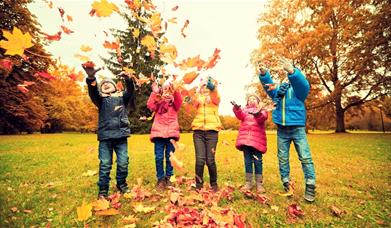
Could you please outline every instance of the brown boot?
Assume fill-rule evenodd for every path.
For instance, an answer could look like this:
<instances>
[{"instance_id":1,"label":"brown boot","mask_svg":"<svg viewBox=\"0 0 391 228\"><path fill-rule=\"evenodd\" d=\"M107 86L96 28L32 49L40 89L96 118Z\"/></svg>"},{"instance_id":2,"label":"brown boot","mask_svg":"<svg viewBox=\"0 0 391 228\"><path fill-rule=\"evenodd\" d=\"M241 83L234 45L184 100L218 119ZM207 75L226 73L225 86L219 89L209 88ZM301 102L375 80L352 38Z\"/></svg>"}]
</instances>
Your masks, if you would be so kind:
<instances>
[{"instance_id":1,"label":"brown boot","mask_svg":"<svg viewBox=\"0 0 391 228\"><path fill-rule=\"evenodd\" d=\"M158 181L156 185L156 189L159 191L162 191L166 189L166 182L165 178L163 178L159 180Z\"/></svg>"},{"instance_id":2,"label":"brown boot","mask_svg":"<svg viewBox=\"0 0 391 228\"><path fill-rule=\"evenodd\" d=\"M263 178L262 174L256 174L256 187L257 193L264 193L266 192L264 187L263 186Z\"/></svg>"},{"instance_id":3,"label":"brown boot","mask_svg":"<svg viewBox=\"0 0 391 228\"><path fill-rule=\"evenodd\" d=\"M253 173L246 173L245 177L246 181L244 186L242 187L242 191L251 191L251 190L253 187Z\"/></svg>"}]
</instances>

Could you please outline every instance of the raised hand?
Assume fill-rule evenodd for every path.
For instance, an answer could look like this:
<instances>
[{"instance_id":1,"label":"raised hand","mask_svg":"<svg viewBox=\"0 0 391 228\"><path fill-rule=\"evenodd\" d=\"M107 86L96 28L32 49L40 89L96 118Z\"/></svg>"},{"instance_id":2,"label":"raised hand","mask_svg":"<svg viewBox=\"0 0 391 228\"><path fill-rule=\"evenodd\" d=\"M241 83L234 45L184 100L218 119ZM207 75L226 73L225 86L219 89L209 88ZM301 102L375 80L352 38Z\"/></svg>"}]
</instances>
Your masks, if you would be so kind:
<instances>
[{"instance_id":1,"label":"raised hand","mask_svg":"<svg viewBox=\"0 0 391 228\"><path fill-rule=\"evenodd\" d=\"M103 69L103 67L95 69L94 66L90 66L85 64L82 64L82 67L86 73L89 79L90 78L94 78L95 74L99 71Z\"/></svg>"},{"instance_id":2,"label":"raised hand","mask_svg":"<svg viewBox=\"0 0 391 228\"><path fill-rule=\"evenodd\" d=\"M283 69L289 73L289 74L293 74L294 72L294 68L292 63L287 59L282 57L282 58L279 59L279 63Z\"/></svg>"},{"instance_id":3,"label":"raised hand","mask_svg":"<svg viewBox=\"0 0 391 228\"><path fill-rule=\"evenodd\" d=\"M266 65L267 64L261 63L259 63L258 66L259 73L262 73L260 74L265 75L268 69Z\"/></svg>"},{"instance_id":4,"label":"raised hand","mask_svg":"<svg viewBox=\"0 0 391 228\"><path fill-rule=\"evenodd\" d=\"M233 108L237 108L235 109L242 107L235 102L236 101L234 101L229 102L235 107Z\"/></svg>"},{"instance_id":5,"label":"raised hand","mask_svg":"<svg viewBox=\"0 0 391 228\"><path fill-rule=\"evenodd\" d=\"M268 87L267 91L271 91L276 89L277 85L278 84L275 83L271 84L264 84Z\"/></svg>"}]
</instances>

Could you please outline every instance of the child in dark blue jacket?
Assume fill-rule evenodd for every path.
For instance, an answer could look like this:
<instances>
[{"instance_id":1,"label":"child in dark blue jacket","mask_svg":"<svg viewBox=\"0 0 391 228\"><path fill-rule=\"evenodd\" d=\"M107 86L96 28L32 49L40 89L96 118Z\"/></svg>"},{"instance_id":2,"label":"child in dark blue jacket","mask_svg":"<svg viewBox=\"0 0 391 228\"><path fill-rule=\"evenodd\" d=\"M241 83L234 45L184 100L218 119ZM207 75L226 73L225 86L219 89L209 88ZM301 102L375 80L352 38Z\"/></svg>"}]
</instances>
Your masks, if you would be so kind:
<instances>
[{"instance_id":1,"label":"child in dark blue jacket","mask_svg":"<svg viewBox=\"0 0 391 228\"><path fill-rule=\"evenodd\" d=\"M86 80L88 87L88 93L93 103L98 107L99 115L98 131L99 151L99 158L100 162L99 169L99 178L98 185L99 189L98 198L107 197L109 192L110 172L112 167L113 151L115 151L117 158L117 170L116 174L117 188L121 193L125 193L129 191L126 179L128 175L128 153L127 138L130 134L130 130L127 107L130 105L134 106L134 92L135 90L133 81L126 74L120 74L120 76L124 76L126 85L126 91L122 92L117 90L115 82L111 79L104 79L98 85L94 74L102 68L95 69L92 65L82 64L83 68L88 76Z\"/></svg>"},{"instance_id":2,"label":"child in dark blue jacket","mask_svg":"<svg viewBox=\"0 0 391 228\"><path fill-rule=\"evenodd\" d=\"M305 130L306 122L306 110L304 102L308 95L310 88L309 84L305 76L298 68L294 68L287 60L283 59L279 62L288 73L287 78L280 86L276 87L270 75L265 66L260 66L259 71L260 71L259 78L266 92L273 100L276 106L272 114L273 121L277 126L277 138L278 156L280 173L284 188L286 192L291 192L290 181L289 151L291 142L293 142L301 163L305 178L306 186L304 197L306 200L311 202L315 200L315 172Z\"/></svg>"}]
</instances>

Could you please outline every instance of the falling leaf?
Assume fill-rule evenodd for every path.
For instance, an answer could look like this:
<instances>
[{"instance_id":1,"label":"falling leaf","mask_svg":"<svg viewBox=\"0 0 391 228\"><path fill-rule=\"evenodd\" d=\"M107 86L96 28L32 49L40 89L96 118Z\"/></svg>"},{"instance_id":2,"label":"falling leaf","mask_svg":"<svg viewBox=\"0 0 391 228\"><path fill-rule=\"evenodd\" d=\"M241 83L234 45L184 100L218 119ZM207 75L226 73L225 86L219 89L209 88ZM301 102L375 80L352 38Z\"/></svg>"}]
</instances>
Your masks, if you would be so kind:
<instances>
[{"instance_id":1,"label":"falling leaf","mask_svg":"<svg viewBox=\"0 0 391 228\"><path fill-rule=\"evenodd\" d=\"M177 50L175 46L171 44L165 44L161 45L159 50L160 52L160 59L165 62L170 64L174 62L177 56Z\"/></svg>"},{"instance_id":2,"label":"falling leaf","mask_svg":"<svg viewBox=\"0 0 391 228\"><path fill-rule=\"evenodd\" d=\"M217 60L220 59L220 54L219 56L220 50L216 48L215 49L213 54L203 66L206 69L210 69L214 67L217 63Z\"/></svg>"},{"instance_id":3,"label":"falling leaf","mask_svg":"<svg viewBox=\"0 0 391 228\"><path fill-rule=\"evenodd\" d=\"M176 6L171 9L172 11L176 11L179 7L178 5Z\"/></svg>"},{"instance_id":4,"label":"falling leaf","mask_svg":"<svg viewBox=\"0 0 391 228\"><path fill-rule=\"evenodd\" d=\"M73 20L72 16L68 15L66 16L68 21L68 22L72 22Z\"/></svg>"},{"instance_id":5,"label":"falling leaf","mask_svg":"<svg viewBox=\"0 0 391 228\"><path fill-rule=\"evenodd\" d=\"M330 208L333 214L334 215L338 217L340 217L343 215L341 214L347 213L345 211L340 209L335 206L331 206L331 208Z\"/></svg>"},{"instance_id":6,"label":"falling leaf","mask_svg":"<svg viewBox=\"0 0 391 228\"><path fill-rule=\"evenodd\" d=\"M189 84L192 83L198 76L200 74L194 71L191 72L187 73L186 73L183 78L183 82L186 84Z\"/></svg>"},{"instance_id":7,"label":"falling leaf","mask_svg":"<svg viewBox=\"0 0 391 228\"><path fill-rule=\"evenodd\" d=\"M137 204L139 205L134 206L134 211L137 213L149 213L155 210L155 207L146 207L141 204Z\"/></svg>"},{"instance_id":8,"label":"falling leaf","mask_svg":"<svg viewBox=\"0 0 391 228\"><path fill-rule=\"evenodd\" d=\"M78 54L76 54L73 56L79 59L83 62L89 62L90 60L91 59L87 56Z\"/></svg>"},{"instance_id":9,"label":"falling leaf","mask_svg":"<svg viewBox=\"0 0 391 228\"><path fill-rule=\"evenodd\" d=\"M170 160L172 166L179 171L183 170L184 166L183 162L179 161L176 157L174 153L170 152L170 156L169 160Z\"/></svg>"},{"instance_id":10,"label":"falling leaf","mask_svg":"<svg viewBox=\"0 0 391 228\"><path fill-rule=\"evenodd\" d=\"M132 69L133 68L123 67L123 69L126 73L131 75L137 73Z\"/></svg>"},{"instance_id":11,"label":"falling leaf","mask_svg":"<svg viewBox=\"0 0 391 228\"><path fill-rule=\"evenodd\" d=\"M292 218L300 217L304 216L304 213L302 209L296 204L293 204L288 207L288 216Z\"/></svg>"},{"instance_id":12,"label":"falling leaf","mask_svg":"<svg viewBox=\"0 0 391 228\"><path fill-rule=\"evenodd\" d=\"M49 40L50 41L57 41L61 40L61 36L62 32L60 30L59 32L55 33L57 34L51 35L45 33L45 39Z\"/></svg>"},{"instance_id":13,"label":"falling leaf","mask_svg":"<svg viewBox=\"0 0 391 228\"><path fill-rule=\"evenodd\" d=\"M170 19L167 21L170 23L177 24L177 17L174 17Z\"/></svg>"},{"instance_id":14,"label":"falling leaf","mask_svg":"<svg viewBox=\"0 0 391 228\"><path fill-rule=\"evenodd\" d=\"M132 33L135 38L138 38L140 33L140 29L137 28L133 30Z\"/></svg>"},{"instance_id":15,"label":"falling leaf","mask_svg":"<svg viewBox=\"0 0 391 228\"><path fill-rule=\"evenodd\" d=\"M81 45L80 50L83 52L90 52L92 49L90 46L86 45Z\"/></svg>"},{"instance_id":16,"label":"falling leaf","mask_svg":"<svg viewBox=\"0 0 391 228\"><path fill-rule=\"evenodd\" d=\"M92 10L94 10L94 13L91 14L94 15L96 14L99 17L106 17L110 16L113 12L119 12L119 10L117 6L113 3L109 2L106 0L101 0L99 1L94 1L91 6L92 6Z\"/></svg>"},{"instance_id":17,"label":"falling leaf","mask_svg":"<svg viewBox=\"0 0 391 228\"><path fill-rule=\"evenodd\" d=\"M81 206L79 207L77 207L77 211L78 221L85 221L90 217L92 216L92 205L90 204L86 204L84 200Z\"/></svg>"},{"instance_id":18,"label":"falling leaf","mask_svg":"<svg viewBox=\"0 0 391 228\"><path fill-rule=\"evenodd\" d=\"M65 13L64 9L63 9L59 7L58 6L58 10L60 14L60 15L62 19Z\"/></svg>"},{"instance_id":19,"label":"falling leaf","mask_svg":"<svg viewBox=\"0 0 391 228\"><path fill-rule=\"evenodd\" d=\"M59 27L61 27L64 32L64 33L69 34L73 33L75 32L66 27L62 25Z\"/></svg>"},{"instance_id":20,"label":"falling leaf","mask_svg":"<svg viewBox=\"0 0 391 228\"><path fill-rule=\"evenodd\" d=\"M181 33L184 38L186 38L186 34L185 36L184 31L186 29L189 24L189 20L186 20L184 25L183 26L181 30Z\"/></svg>"},{"instance_id":21,"label":"falling leaf","mask_svg":"<svg viewBox=\"0 0 391 228\"><path fill-rule=\"evenodd\" d=\"M108 49L111 49L115 50L119 48L119 43L116 41L113 42L105 41L103 44L104 47Z\"/></svg>"},{"instance_id":22,"label":"falling leaf","mask_svg":"<svg viewBox=\"0 0 391 228\"><path fill-rule=\"evenodd\" d=\"M153 36L149 35L148 35L144 37L143 37L141 41L141 44L146 47L147 47L148 51L155 51L156 49L156 42Z\"/></svg>"},{"instance_id":23,"label":"falling leaf","mask_svg":"<svg viewBox=\"0 0 391 228\"><path fill-rule=\"evenodd\" d=\"M23 56L24 50L33 46L32 42L31 41L32 37L31 36L28 32L24 33L18 28L14 26L12 33L9 32L5 30L3 30L3 37L7 39L8 40L1 40L0 43L0 47L6 50L5 55L16 55Z\"/></svg>"},{"instance_id":24,"label":"falling leaf","mask_svg":"<svg viewBox=\"0 0 391 228\"><path fill-rule=\"evenodd\" d=\"M121 81L119 81L116 83L116 87L118 91L123 91L124 89L124 87Z\"/></svg>"},{"instance_id":25,"label":"falling leaf","mask_svg":"<svg viewBox=\"0 0 391 228\"><path fill-rule=\"evenodd\" d=\"M114 208L109 208L109 209L97 211L96 210L95 215L100 216L110 216L120 214L119 210L118 210Z\"/></svg>"}]
</instances>

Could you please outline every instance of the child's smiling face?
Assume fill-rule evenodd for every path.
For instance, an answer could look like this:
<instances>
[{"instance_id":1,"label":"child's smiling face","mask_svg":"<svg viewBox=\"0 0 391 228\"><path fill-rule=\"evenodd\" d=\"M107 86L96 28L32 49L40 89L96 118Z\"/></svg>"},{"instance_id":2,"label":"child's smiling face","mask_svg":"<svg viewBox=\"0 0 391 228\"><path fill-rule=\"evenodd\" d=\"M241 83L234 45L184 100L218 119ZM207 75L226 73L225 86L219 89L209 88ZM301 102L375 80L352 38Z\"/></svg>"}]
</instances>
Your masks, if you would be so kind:
<instances>
[{"instance_id":1,"label":"child's smiling face","mask_svg":"<svg viewBox=\"0 0 391 228\"><path fill-rule=\"evenodd\" d=\"M116 91L114 90L116 90L114 85L113 84L109 82L104 82L106 83L103 83L101 87L102 93L112 93Z\"/></svg>"},{"instance_id":2,"label":"child's smiling face","mask_svg":"<svg viewBox=\"0 0 391 228\"><path fill-rule=\"evenodd\" d=\"M254 106L258 105L258 101L256 97L254 96L250 96L247 101L247 104L250 106Z\"/></svg>"}]
</instances>

